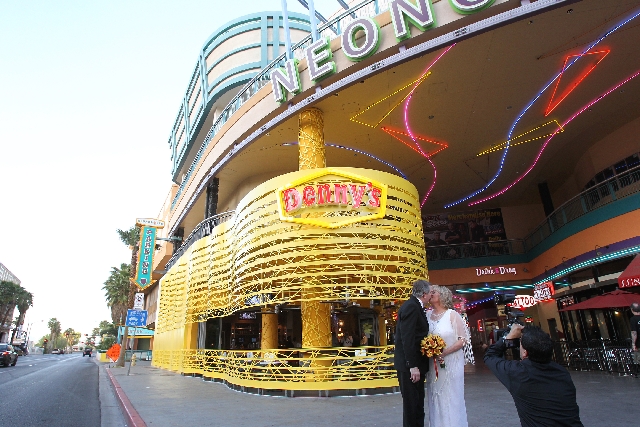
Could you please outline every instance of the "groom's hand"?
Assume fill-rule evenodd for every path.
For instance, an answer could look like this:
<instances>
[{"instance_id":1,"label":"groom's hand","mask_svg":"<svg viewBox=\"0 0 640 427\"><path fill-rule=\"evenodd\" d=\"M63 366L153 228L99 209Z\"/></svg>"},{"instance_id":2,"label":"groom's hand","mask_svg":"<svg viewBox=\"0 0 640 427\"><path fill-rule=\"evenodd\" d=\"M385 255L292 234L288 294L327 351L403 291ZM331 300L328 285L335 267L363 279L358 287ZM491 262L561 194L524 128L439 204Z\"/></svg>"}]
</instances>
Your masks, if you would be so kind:
<instances>
[{"instance_id":1,"label":"groom's hand","mask_svg":"<svg viewBox=\"0 0 640 427\"><path fill-rule=\"evenodd\" d=\"M413 367L415 368L410 368L410 377L413 383L420 381L420 372L418 367Z\"/></svg>"}]
</instances>

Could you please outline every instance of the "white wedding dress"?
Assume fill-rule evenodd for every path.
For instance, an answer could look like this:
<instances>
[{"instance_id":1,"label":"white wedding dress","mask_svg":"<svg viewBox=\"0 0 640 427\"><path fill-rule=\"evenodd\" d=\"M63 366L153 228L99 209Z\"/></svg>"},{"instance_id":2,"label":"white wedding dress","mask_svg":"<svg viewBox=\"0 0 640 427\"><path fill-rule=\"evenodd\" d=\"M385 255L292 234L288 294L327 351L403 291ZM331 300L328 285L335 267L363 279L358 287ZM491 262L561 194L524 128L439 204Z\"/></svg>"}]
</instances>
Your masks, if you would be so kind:
<instances>
[{"instance_id":1,"label":"white wedding dress","mask_svg":"<svg viewBox=\"0 0 640 427\"><path fill-rule=\"evenodd\" d=\"M461 349L444 357L446 367L442 369L437 361L438 371L438 378L436 382L435 366L431 363L427 378L427 396L430 427L468 427L464 391L464 351ZM441 336L448 347L460 339L470 339L463 319L456 311L449 309L440 316L434 316L432 311L427 312L429 324L429 333Z\"/></svg>"}]
</instances>

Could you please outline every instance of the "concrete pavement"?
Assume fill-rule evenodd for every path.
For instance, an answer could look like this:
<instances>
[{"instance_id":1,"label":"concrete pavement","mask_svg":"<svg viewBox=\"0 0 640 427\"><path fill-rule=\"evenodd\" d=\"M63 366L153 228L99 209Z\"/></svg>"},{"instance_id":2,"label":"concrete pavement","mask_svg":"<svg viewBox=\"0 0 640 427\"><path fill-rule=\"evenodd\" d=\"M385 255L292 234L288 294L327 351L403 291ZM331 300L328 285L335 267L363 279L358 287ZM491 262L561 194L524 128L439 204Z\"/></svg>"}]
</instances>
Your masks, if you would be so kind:
<instances>
[{"instance_id":1,"label":"concrete pavement","mask_svg":"<svg viewBox=\"0 0 640 427\"><path fill-rule=\"evenodd\" d=\"M139 361L127 377L127 368L110 368L101 362L101 370L105 370L116 391L117 397L128 413L128 426L249 426L253 427L270 426L284 427L303 426L401 426L402 415L401 396L397 394L369 396L317 398L298 397L294 398L259 396L234 391L219 383L205 381L197 377L189 377L153 367L146 361ZM637 397L640 393L640 379L632 377L620 377L600 372L572 372L582 421L585 426L625 426L637 424ZM484 366L480 360L476 366L468 366L465 375L465 396L470 427L507 427L520 425L512 399L506 390Z\"/></svg>"}]
</instances>

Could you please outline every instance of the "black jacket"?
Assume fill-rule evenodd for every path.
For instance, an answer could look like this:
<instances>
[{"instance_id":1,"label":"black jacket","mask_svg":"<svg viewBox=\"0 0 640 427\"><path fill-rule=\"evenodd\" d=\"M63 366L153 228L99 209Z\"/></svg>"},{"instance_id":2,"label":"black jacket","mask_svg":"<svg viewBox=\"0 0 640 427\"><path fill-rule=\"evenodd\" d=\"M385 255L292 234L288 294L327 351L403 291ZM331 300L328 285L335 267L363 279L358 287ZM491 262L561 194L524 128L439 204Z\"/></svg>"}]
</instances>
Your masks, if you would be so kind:
<instances>
[{"instance_id":1,"label":"black jacket","mask_svg":"<svg viewBox=\"0 0 640 427\"><path fill-rule=\"evenodd\" d=\"M423 374L429 370L429 359L421 354L420 349L422 339L428 335L429 331L429 326L425 312L417 298L412 295L399 309L395 337L395 345L394 366L397 371L407 371L411 368L418 367Z\"/></svg>"},{"instance_id":2,"label":"black jacket","mask_svg":"<svg viewBox=\"0 0 640 427\"><path fill-rule=\"evenodd\" d=\"M576 390L570 375L566 369L552 361L548 363L540 363L525 359L521 361L513 360L505 360L503 356L506 348L503 337L497 343L489 347L484 357L485 363L512 395L523 427L583 427L579 415L579 408L576 401Z\"/></svg>"}]
</instances>

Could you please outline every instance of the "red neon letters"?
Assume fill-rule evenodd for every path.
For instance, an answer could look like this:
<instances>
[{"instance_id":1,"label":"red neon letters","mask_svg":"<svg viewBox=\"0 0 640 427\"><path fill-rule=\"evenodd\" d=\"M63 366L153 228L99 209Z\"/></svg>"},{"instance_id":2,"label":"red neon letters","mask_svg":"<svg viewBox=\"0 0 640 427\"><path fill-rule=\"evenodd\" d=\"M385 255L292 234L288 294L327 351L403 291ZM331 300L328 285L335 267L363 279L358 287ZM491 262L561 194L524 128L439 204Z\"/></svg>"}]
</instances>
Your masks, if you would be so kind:
<instances>
[{"instance_id":1,"label":"red neon letters","mask_svg":"<svg viewBox=\"0 0 640 427\"><path fill-rule=\"evenodd\" d=\"M302 208L317 206L327 206L331 205L342 206L351 206L352 209L358 209L364 204L367 208L374 209L380 207L381 189L373 186L371 182L365 185L349 184L330 184L306 185L300 192L296 187L289 188L283 191L284 207L286 213L292 213Z\"/></svg>"}]
</instances>

